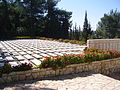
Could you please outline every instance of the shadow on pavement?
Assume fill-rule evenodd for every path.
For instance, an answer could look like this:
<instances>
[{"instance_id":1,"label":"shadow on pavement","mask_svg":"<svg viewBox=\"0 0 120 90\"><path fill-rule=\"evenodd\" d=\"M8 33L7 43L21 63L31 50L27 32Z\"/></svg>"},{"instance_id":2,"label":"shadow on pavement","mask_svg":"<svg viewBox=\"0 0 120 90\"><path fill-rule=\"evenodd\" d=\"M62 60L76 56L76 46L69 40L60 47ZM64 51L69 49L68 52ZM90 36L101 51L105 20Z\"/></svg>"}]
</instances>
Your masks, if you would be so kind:
<instances>
[{"instance_id":1,"label":"shadow on pavement","mask_svg":"<svg viewBox=\"0 0 120 90\"><path fill-rule=\"evenodd\" d=\"M29 89L30 88L25 86L25 84L33 84L33 83L36 83L37 81L42 81L42 80L52 80L53 81L54 80L54 81L60 80L60 81L62 81L67 79L72 79L77 77L87 77L87 76L90 76L97 73L92 72L82 72L82 73L77 73L77 74L69 74L69 75L56 76L56 77L48 77L49 78L37 79L37 80L26 80L26 81L19 81L19 82L10 83L10 84L3 84L3 85L0 85L0 89L4 89L5 87L16 87L16 88L21 88L22 87L23 89L20 89L20 90L28 90L28 89L31 90L31 89ZM55 90L55 89L47 89L46 88L44 89L43 87L42 89L32 89L32 90ZM13 89L13 90L17 90L17 89ZM24 87L25 86L25 87ZM31 86L30 86L31 87ZM25 88L25 89L24 88ZM19 89L18 90L19 90Z\"/></svg>"},{"instance_id":2,"label":"shadow on pavement","mask_svg":"<svg viewBox=\"0 0 120 90\"><path fill-rule=\"evenodd\" d=\"M106 75L112 78L120 81L120 72L117 72L110 75Z\"/></svg>"},{"instance_id":3,"label":"shadow on pavement","mask_svg":"<svg viewBox=\"0 0 120 90\"><path fill-rule=\"evenodd\" d=\"M47 88L43 88L42 85L38 86L39 87L34 87L35 84L40 83L37 81L43 81L47 80L54 81L58 81L56 80L64 82L64 80L71 79L72 81L73 78L82 77L94 76L95 75L99 73L89 72L81 72L83 73L72 74L59 76L46 78L35 80L31 80L27 81L29 80L25 81L21 81L9 84L0 85L0 89L7 90L11 90L11 88L14 88L12 90L56 90L58 89ZM120 73L113 73L112 75L108 75L108 77L115 79L120 80ZM7 86L8 89L6 89Z\"/></svg>"}]
</instances>

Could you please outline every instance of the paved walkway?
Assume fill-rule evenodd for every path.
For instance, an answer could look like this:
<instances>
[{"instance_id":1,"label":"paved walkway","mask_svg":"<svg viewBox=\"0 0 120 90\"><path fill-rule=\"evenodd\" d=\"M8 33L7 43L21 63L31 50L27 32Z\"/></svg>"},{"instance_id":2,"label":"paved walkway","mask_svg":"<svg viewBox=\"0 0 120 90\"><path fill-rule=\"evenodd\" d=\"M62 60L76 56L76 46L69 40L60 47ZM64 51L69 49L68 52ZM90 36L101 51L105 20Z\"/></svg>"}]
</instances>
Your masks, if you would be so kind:
<instances>
[{"instance_id":1,"label":"paved walkway","mask_svg":"<svg viewBox=\"0 0 120 90\"><path fill-rule=\"evenodd\" d=\"M65 54L82 54L83 49L87 46L79 46L81 45L67 43L54 41L45 40L33 39L24 39L22 40L16 40L4 41L0 41L0 50L1 48L3 53L1 55L1 49L0 52L0 66L2 66L4 61L8 61L12 66L15 66L22 63L31 63L33 66L38 65L42 62L40 61L43 60L45 56L59 56Z\"/></svg>"},{"instance_id":2,"label":"paved walkway","mask_svg":"<svg viewBox=\"0 0 120 90\"><path fill-rule=\"evenodd\" d=\"M90 72L86 72L82 73L68 75L60 76L55 77L47 78L43 80L39 80L25 81L20 82L11 84L1 85L1 90L120 90L120 73L114 74L112 78L107 76L101 75L103 74L98 74ZM113 79L116 78L117 75L117 79Z\"/></svg>"}]
</instances>

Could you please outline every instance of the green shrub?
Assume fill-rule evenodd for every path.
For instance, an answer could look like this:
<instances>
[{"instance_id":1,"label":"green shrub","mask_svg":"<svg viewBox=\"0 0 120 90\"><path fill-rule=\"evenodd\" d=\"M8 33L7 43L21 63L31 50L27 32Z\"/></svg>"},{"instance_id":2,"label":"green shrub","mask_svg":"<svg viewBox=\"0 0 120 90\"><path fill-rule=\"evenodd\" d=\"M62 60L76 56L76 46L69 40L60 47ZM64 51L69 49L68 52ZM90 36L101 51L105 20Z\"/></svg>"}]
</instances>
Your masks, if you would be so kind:
<instances>
[{"instance_id":1,"label":"green shrub","mask_svg":"<svg viewBox=\"0 0 120 90\"><path fill-rule=\"evenodd\" d=\"M37 66L37 68L59 68L64 67L68 65L74 64L85 63L91 63L89 62L104 60L114 58L120 57L120 51L110 50L103 50L96 48L90 48L86 49L83 55L79 54L66 54L62 56L56 57L47 57L42 61L41 65Z\"/></svg>"},{"instance_id":2,"label":"green shrub","mask_svg":"<svg viewBox=\"0 0 120 90\"><path fill-rule=\"evenodd\" d=\"M31 70L32 68L32 64L28 63L29 64L25 63L21 63L23 64L17 66L13 66L13 71L16 71L14 72L18 71L22 71Z\"/></svg>"},{"instance_id":3,"label":"green shrub","mask_svg":"<svg viewBox=\"0 0 120 90\"><path fill-rule=\"evenodd\" d=\"M25 63L17 66L13 66L13 68L10 64L6 63L5 62L4 66L0 67L0 76L1 78L2 74L9 74L11 72L23 71L30 70L32 69L32 65L29 63L30 64Z\"/></svg>"},{"instance_id":4,"label":"green shrub","mask_svg":"<svg viewBox=\"0 0 120 90\"><path fill-rule=\"evenodd\" d=\"M4 74L8 74L8 73L12 72L12 68L10 64L6 63L5 62L4 66L0 67L0 75Z\"/></svg>"},{"instance_id":5,"label":"green shrub","mask_svg":"<svg viewBox=\"0 0 120 90\"><path fill-rule=\"evenodd\" d=\"M87 48L87 50L86 48L84 52L94 52L101 53L105 51L98 48Z\"/></svg>"},{"instance_id":6,"label":"green shrub","mask_svg":"<svg viewBox=\"0 0 120 90\"><path fill-rule=\"evenodd\" d=\"M45 60L44 60L40 63L42 64L36 67L43 68L47 68L51 67L51 68L55 69L59 67L62 67L60 68L64 67L64 62L61 58L61 56L57 57L46 57Z\"/></svg>"},{"instance_id":7,"label":"green shrub","mask_svg":"<svg viewBox=\"0 0 120 90\"><path fill-rule=\"evenodd\" d=\"M17 36L19 37L15 37L15 39L33 39L35 37L25 36Z\"/></svg>"}]
</instances>

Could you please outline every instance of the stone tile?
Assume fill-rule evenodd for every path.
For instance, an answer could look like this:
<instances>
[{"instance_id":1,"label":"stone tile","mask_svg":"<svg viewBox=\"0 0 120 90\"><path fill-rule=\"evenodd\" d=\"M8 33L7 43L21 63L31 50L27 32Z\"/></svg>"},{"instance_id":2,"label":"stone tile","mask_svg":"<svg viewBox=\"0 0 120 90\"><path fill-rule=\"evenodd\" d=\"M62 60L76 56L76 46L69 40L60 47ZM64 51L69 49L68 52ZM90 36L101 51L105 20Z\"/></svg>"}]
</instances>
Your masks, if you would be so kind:
<instances>
[{"instance_id":1,"label":"stone tile","mask_svg":"<svg viewBox=\"0 0 120 90\"><path fill-rule=\"evenodd\" d=\"M39 52L43 53L47 53L47 51L42 50Z\"/></svg>"},{"instance_id":2,"label":"stone tile","mask_svg":"<svg viewBox=\"0 0 120 90\"><path fill-rule=\"evenodd\" d=\"M23 60L26 59L22 56L14 56L19 60Z\"/></svg>"},{"instance_id":3,"label":"stone tile","mask_svg":"<svg viewBox=\"0 0 120 90\"><path fill-rule=\"evenodd\" d=\"M24 55L24 57L30 60L30 59L34 59L35 58L29 55Z\"/></svg>"},{"instance_id":4,"label":"stone tile","mask_svg":"<svg viewBox=\"0 0 120 90\"><path fill-rule=\"evenodd\" d=\"M14 58L9 56L10 57L6 57L7 60L10 61L14 61L15 59Z\"/></svg>"},{"instance_id":5,"label":"stone tile","mask_svg":"<svg viewBox=\"0 0 120 90\"><path fill-rule=\"evenodd\" d=\"M55 51L55 54L59 56L63 56L65 54L60 53L56 53Z\"/></svg>"},{"instance_id":6,"label":"stone tile","mask_svg":"<svg viewBox=\"0 0 120 90\"><path fill-rule=\"evenodd\" d=\"M3 61L3 59L4 58L0 57L0 61Z\"/></svg>"},{"instance_id":7,"label":"stone tile","mask_svg":"<svg viewBox=\"0 0 120 90\"><path fill-rule=\"evenodd\" d=\"M10 62L8 63L12 66L15 66L20 65L16 63L18 62Z\"/></svg>"},{"instance_id":8,"label":"stone tile","mask_svg":"<svg viewBox=\"0 0 120 90\"><path fill-rule=\"evenodd\" d=\"M13 52L16 51L12 49L8 51Z\"/></svg>"},{"instance_id":9,"label":"stone tile","mask_svg":"<svg viewBox=\"0 0 120 90\"><path fill-rule=\"evenodd\" d=\"M25 51L29 54L33 54L33 52L29 51Z\"/></svg>"},{"instance_id":10,"label":"stone tile","mask_svg":"<svg viewBox=\"0 0 120 90\"><path fill-rule=\"evenodd\" d=\"M23 49L21 50L26 51L28 50L23 48Z\"/></svg>"},{"instance_id":11,"label":"stone tile","mask_svg":"<svg viewBox=\"0 0 120 90\"><path fill-rule=\"evenodd\" d=\"M48 55L53 56L58 56L56 54L52 53L47 53Z\"/></svg>"},{"instance_id":12,"label":"stone tile","mask_svg":"<svg viewBox=\"0 0 120 90\"><path fill-rule=\"evenodd\" d=\"M31 55L38 59L39 59L43 57L37 54L36 54Z\"/></svg>"},{"instance_id":13,"label":"stone tile","mask_svg":"<svg viewBox=\"0 0 120 90\"><path fill-rule=\"evenodd\" d=\"M39 55L42 55L44 57L51 57L47 54L42 53Z\"/></svg>"},{"instance_id":14,"label":"stone tile","mask_svg":"<svg viewBox=\"0 0 120 90\"><path fill-rule=\"evenodd\" d=\"M10 56L10 53L6 52L3 54L6 56Z\"/></svg>"},{"instance_id":15,"label":"stone tile","mask_svg":"<svg viewBox=\"0 0 120 90\"><path fill-rule=\"evenodd\" d=\"M40 65L41 63L41 61L36 59L32 59L34 60L29 60L31 61L36 65Z\"/></svg>"},{"instance_id":16,"label":"stone tile","mask_svg":"<svg viewBox=\"0 0 120 90\"><path fill-rule=\"evenodd\" d=\"M15 56L21 55L17 52L13 52L11 53Z\"/></svg>"},{"instance_id":17,"label":"stone tile","mask_svg":"<svg viewBox=\"0 0 120 90\"><path fill-rule=\"evenodd\" d=\"M23 50L17 49L14 51L21 52Z\"/></svg>"},{"instance_id":18,"label":"stone tile","mask_svg":"<svg viewBox=\"0 0 120 90\"><path fill-rule=\"evenodd\" d=\"M27 60L24 60L20 61L20 63L29 63L31 62Z\"/></svg>"},{"instance_id":19,"label":"stone tile","mask_svg":"<svg viewBox=\"0 0 120 90\"><path fill-rule=\"evenodd\" d=\"M32 51L37 54L42 53L39 51Z\"/></svg>"},{"instance_id":20,"label":"stone tile","mask_svg":"<svg viewBox=\"0 0 120 90\"><path fill-rule=\"evenodd\" d=\"M24 52L18 52L22 55L26 55L28 53Z\"/></svg>"}]
</instances>

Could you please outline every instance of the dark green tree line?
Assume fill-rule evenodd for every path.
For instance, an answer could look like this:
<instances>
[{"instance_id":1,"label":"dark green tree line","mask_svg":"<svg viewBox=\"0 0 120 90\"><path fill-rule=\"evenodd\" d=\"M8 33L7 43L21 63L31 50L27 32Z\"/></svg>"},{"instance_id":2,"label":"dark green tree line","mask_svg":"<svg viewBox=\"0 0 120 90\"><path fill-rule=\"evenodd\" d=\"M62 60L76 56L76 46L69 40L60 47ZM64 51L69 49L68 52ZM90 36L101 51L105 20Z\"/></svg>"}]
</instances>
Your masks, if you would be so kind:
<instances>
[{"instance_id":1,"label":"dark green tree line","mask_svg":"<svg viewBox=\"0 0 120 90\"><path fill-rule=\"evenodd\" d=\"M79 25L79 27L77 27L76 23L72 30L70 30L69 34L69 38L75 40L82 40L86 41L94 36L92 35L93 33L92 29L91 31L91 26L89 22L88 24L87 13L86 11L85 14L85 18L82 32Z\"/></svg>"},{"instance_id":2,"label":"dark green tree line","mask_svg":"<svg viewBox=\"0 0 120 90\"><path fill-rule=\"evenodd\" d=\"M64 10L62 10L56 7L59 0L0 0L0 39L8 38L18 36L30 36L34 37L39 36L43 36L55 38L68 38L68 31L71 25L71 21L70 20L72 13Z\"/></svg>"},{"instance_id":3,"label":"dark green tree line","mask_svg":"<svg viewBox=\"0 0 120 90\"><path fill-rule=\"evenodd\" d=\"M87 41L90 37L91 34L92 36L92 32L90 23L88 23L87 16L87 12L85 12L85 18L83 28L83 37L84 41Z\"/></svg>"},{"instance_id":4,"label":"dark green tree line","mask_svg":"<svg viewBox=\"0 0 120 90\"><path fill-rule=\"evenodd\" d=\"M104 14L104 17L102 17L100 22L98 22L98 26L96 32L96 37L99 38L120 38L120 12L116 11L118 10L113 11L115 10L111 10L110 13L106 14Z\"/></svg>"}]
</instances>

